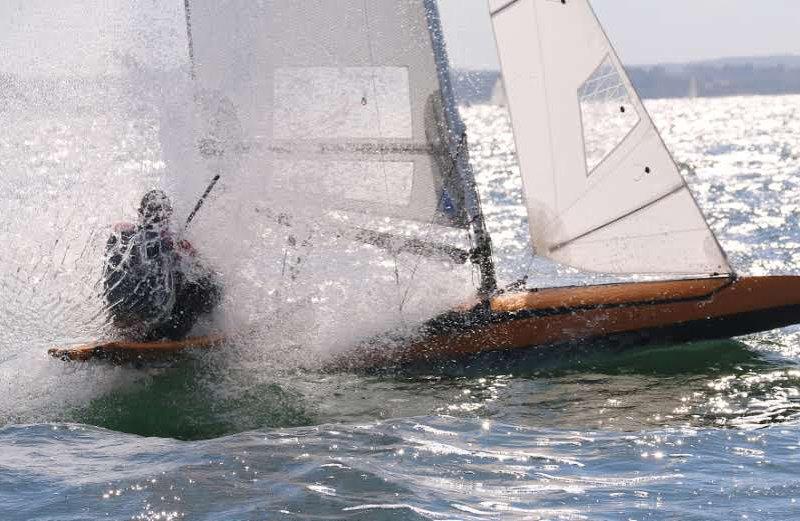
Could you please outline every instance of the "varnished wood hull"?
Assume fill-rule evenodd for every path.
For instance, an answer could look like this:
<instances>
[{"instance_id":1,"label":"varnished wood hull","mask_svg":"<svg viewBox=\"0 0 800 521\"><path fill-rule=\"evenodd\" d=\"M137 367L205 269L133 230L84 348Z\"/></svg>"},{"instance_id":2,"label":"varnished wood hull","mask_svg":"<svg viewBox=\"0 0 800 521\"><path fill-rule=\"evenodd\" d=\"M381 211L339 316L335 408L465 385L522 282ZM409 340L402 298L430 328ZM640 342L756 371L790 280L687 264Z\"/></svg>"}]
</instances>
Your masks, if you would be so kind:
<instances>
[{"instance_id":1,"label":"varnished wood hull","mask_svg":"<svg viewBox=\"0 0 800 521\"><path fill-rule=\"evenodd\" d=\"M116 341L103 341L63 348L54 348L47 351L51 356L66 361L75 361L84 362L92 360L103 360L118 364L157 362L173 359L189 349L209 349L221 345L224 341L223 336L206 336L183 339L178 341L140 342Z\"/></svg>"},{"instance_id":2,"label":"varnished wood hull","mask_svg":"<svg viewBox=\"0 0 800 521\"><path fill-rule=\"evenodd\" d=\"M800 322L800 276L777 276L680 280L661 282L625 283L586 287L557 288L505 294L467 310L449 312L427 323L420 338L402 348L385 349L378 345L366 345L338 361L339 365L353 369L370 369L394 365L457 359L485 353L604 341L627 341L638 345L667 342L724 338L773 329Z\"/></svg>"}]
</instances>

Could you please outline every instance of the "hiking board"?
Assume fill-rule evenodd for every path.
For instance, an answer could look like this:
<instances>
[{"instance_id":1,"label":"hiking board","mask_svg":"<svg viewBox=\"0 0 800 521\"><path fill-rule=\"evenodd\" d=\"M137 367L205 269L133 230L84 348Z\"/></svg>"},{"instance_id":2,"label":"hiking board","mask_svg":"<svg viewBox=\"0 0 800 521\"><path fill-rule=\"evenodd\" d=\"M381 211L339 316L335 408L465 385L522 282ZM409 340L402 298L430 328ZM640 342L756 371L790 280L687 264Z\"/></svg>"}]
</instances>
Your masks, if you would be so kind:
<instances>
[{"instance_id":1,"label":"hiking board","mask_svg":"<svg viewBox=\"0 0 800 521\"><path fill-rule=\"evenodd\" d=\"M195 349L206 350L218 347L225 341L224 337L220 335L199 336L176 341L136 342L120 340L102 341L62 348L53 348L47 351L51 356L66 361L86 362L92 360L105 360L117 364L121 364L146 361L151 362L169 361L188 350Z\"/></svg>"}]
</instances>

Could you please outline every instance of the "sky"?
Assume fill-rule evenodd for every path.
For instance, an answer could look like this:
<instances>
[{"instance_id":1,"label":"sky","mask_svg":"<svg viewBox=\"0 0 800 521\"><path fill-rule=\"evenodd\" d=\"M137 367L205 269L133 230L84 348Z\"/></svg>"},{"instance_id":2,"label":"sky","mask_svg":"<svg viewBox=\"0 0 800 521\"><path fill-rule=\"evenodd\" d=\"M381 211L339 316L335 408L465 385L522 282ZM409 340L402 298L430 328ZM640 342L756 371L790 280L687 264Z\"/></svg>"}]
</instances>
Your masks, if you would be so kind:
<instances>
[{"instance_id":1,"label":"sky","mask_svg":"<svg viewBox=\"0 0 800 521\"><path fill-rule=\"evenodd\" d=\"M624 63L631 65L686 62L725 57L800 54L800 0L590 0ZM491 42L491 28L486 13L487 9L485 0L439 0L442 17L448 21L455 41L449 45L450 56L458 66L472 68L498 68L496 52L490 43L467 48L466 42Z\"/></svg>"},{"instance_id":2,"label":"sky","mask_svg":"<svg viewBox=\"0 0 800 521\"><path fill-rule=\"evenodd\" d=\"M21 75L96 75L119 69L120 55L128 54L152 64L172 64L184 59L186 54L186 43L183 0L0 0L0 72L10 72Z\"/></svg>"},{"instance_id":3,"label":"sky","mask_svg":"<svg viewBox=\"0 0 800 521\"><path fill-rule=\"evenodd\" d=\"M796 0L591 0L595 10L628 65L685 62L724 57L757 56L787 54L800 54L800 33L797 28L800 21L800 1Z\"/></svg>"},{"instance_id":4,"label":"sky","mask_svg":"<svg viewBox=\"0 0 800 521\"><path fill-rule=\"evenodd\" d=\"M146 62L169 64L183 59L186 53L182 0L0 0L0 71L21 74L97 74L114 68L117 54L129 52ZM800 0L590 0L624 62L631 65L692 61L723 57L780 54L800 54ZM485 0L438 0L448 34L450 55L456 67L477 69L498 68Z\"/></svg>"}]
</instances>

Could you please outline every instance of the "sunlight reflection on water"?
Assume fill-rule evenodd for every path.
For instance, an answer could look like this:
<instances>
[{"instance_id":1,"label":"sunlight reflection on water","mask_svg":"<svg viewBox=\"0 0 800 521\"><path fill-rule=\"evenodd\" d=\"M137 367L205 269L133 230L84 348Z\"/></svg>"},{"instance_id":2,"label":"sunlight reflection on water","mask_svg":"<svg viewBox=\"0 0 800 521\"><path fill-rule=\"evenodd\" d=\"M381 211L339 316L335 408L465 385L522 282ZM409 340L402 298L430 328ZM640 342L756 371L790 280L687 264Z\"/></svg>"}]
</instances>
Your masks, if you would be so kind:
<instances>
[{"instance_id":1,"label":"sunlight reflection on water","mask_svg":"<svg viewBox=\"0 0 800 521\"><path fill-rule=\"evenodd\" d=\"M798 419L800 415L800 331L795 327L728 342L534 362L481 373L466 369L454 375L390 375L378 377L298 371L269 349L234 360L200 360L178 372L65 366L44 356L43 349L56 339L90 337L104 328L96 302L97 259L108 223L132 213L133 197L165 174L159 154L156 124L148 118L123 123L90 116L28 121L0 134L2 211L16 218L0 223L0 237L16 246L0 251L0 391L0 465L13 479L0 482L0 509L13 508L12 520L88 511L144 519L195 518L214 512L221 518L275 513L275 518L302 518L305 511L326 519L604 519L636 518L729 519L731 510L750 519L787 519L798 516ZM796 273L799 258L800 132L795 116L800 97L648 101L654 117L735 267L744 274ZM586 283L600 279L529 257L527 226L509 122L501 108L475 106L463 110L471 131L471 149L505 282L530 272L532 284ZM183 442L137 437L71 424L16 426L10 424L73 420L141 434L210 441ZM299 312L284 334L302 340L306 316ZM13 181L14 175L30 177L30 185Z\"/></svg>"}]
</instances>

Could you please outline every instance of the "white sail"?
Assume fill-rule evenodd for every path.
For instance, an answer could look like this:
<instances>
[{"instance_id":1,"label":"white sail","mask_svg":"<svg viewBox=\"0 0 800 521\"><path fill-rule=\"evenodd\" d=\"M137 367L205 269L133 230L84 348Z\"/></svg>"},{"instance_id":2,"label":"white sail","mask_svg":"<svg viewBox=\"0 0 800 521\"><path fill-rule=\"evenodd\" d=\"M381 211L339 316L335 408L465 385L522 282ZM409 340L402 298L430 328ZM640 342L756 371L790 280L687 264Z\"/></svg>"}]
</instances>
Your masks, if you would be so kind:
<instances>
[{"instance_id":1,"label":"white sail","mask_svg":"<svg viewBox=\"0 0 800 521\"><path fill-rule=\"evenodd\" d=\"M265 193L275 199L272 206L299 198L316 203L322 210L340 210L462 227L467 225L463 190L455 172L452 142L453 121L447 121L447 94L442 87L440 43L432 35L439 20L429 0L265 0L253 3L216 0L192 0L187 3L197 84L222 99L210 104L227 106L228 119L237 119L236 131L224 131L223 141L242 141L238 144L222 143L221 149L244 149L245 171L263 181ZM205 130L211 144L204 149L212 156L218 151L219 131Z\"/></svg>"},{"instance_id":2,"label":"white sail","mask_svg":"<svg viewBox=\"0 0 800 521\"><path fill-rule=\"evenodd\" d=\"M527 202L533 243L538 254L583 270L625 274L707 274L732 272L729 264L632 85L587 0L490 0L489 2Z\"/></svg>"}]
</instances>

